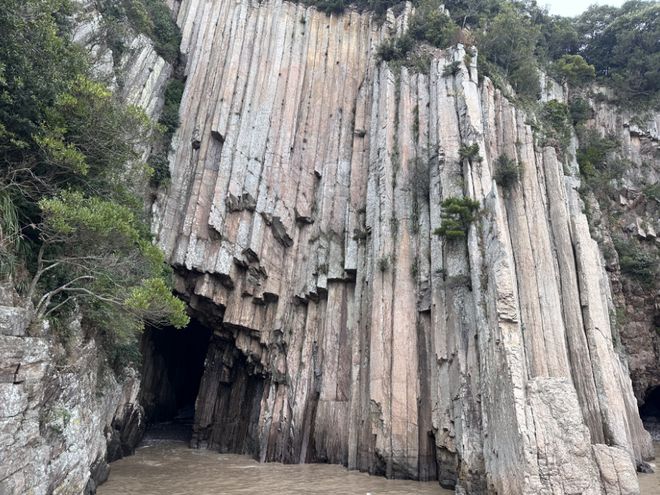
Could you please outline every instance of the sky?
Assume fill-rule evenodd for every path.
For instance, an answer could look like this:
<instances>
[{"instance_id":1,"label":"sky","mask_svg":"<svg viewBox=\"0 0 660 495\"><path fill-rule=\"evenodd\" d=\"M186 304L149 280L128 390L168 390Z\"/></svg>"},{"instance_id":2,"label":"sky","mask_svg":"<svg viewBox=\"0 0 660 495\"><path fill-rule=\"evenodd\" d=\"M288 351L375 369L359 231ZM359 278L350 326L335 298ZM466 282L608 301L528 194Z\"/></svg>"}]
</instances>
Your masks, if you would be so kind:
<instances>
[{"instance_id":1,"label":"sky","mask_svg":"<svg viewBox=\"0 0 660 495\"><path fill-rule=\"evenodd\" d=\"M548 9L551 14L566 16L575 16L580 14L593 4L619 6L624 3L624 0L538 0L538 4L547 6Z\"/></svg>"}]
</instances>

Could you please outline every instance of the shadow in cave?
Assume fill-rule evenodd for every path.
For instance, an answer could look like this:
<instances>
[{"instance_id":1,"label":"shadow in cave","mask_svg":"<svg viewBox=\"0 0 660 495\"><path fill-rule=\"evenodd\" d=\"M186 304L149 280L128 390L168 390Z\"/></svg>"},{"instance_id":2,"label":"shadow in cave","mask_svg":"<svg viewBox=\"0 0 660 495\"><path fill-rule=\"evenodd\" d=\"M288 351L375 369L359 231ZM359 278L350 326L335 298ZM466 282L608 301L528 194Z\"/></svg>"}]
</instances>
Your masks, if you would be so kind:
<instances>
[{"instance_id":1,"label":"shadow in cave","mask_svg":"<svg viewBox=\"0 0 660 495\"><path fill-rule=\"evenodd\" d=\"M179 330L170 327L162 328L150 328L145 331L142 343L142 354L143 358L140 402L144 408L147 425L145 440L172 439L190 441L195 412L195 403L204 369L204 365L212 330L193 319L185 329Z\"/></svg>"},{"instance_id":2,"label":"shadow in cave","mask_svg":"<svg viewBox=\"0 0 660 495\"><path fill-rule=\"evenodd\" d=\"M640 418L642 419L645 429L650 433L653 440L659 443L660 439L660 384L647 390L644 403L639 409Z\"/></svg>"}]
</instances>

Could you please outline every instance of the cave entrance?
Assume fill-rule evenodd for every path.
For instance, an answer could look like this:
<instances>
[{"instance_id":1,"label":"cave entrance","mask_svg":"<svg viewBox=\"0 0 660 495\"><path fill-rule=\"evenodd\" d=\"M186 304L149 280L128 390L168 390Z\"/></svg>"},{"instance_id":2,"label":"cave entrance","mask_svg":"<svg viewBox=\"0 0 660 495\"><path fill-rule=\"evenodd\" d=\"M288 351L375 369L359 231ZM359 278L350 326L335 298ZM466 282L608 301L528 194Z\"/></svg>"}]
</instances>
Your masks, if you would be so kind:
<instances>
[{"instance_id":1,"label":"cave entrance","mask_svg":"<svg viewBox=\"0 0 660 495\"><path fill-rule=\"evenodd\" d=\"M645 401L639 410L640 416L645 424L651 424L660 426L660 385L649 389L645 395Z\"/></svg>"},{"instance_id":2,"label":"cave entrance","mask_svg":"<svg viewBox=\"0 0 660 495\"><path fill-rule=\"evenodd\" d=\"M148 328L145 332L142 343L142 384L140 401L145 410L147 422L147 437L176 439L190 441L195 411L195 403L204 369L204 365L212 330L193 318L190 323L185 329L179 330L170 327L162 328Z\"/></svg>"}]
</instances>

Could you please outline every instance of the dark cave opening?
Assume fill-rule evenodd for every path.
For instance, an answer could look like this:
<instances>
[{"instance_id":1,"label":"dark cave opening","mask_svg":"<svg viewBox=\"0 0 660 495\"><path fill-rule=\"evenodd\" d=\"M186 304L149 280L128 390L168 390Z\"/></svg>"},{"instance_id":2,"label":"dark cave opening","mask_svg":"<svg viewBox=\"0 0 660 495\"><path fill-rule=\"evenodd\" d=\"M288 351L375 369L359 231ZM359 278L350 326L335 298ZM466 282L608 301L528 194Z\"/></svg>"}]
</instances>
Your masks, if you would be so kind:
<instances>
[{"instance_id":1,"label":"dark cave opening","mask_svg":"<svg viewBox=\"0 0 660 495\"><path fill-rule=\"evenodd\" d=\"M142 343L142 386L140 396L140 402L144 408L147 422L147 436L154 437L174 438L188 441L191 435L195 412L195 405L203 373L209 343L213 331L193 318L185 329L178 330L170 327L162 328L149 328L145 332Z\"/></svg>"},{"instance_id":2,"label":"dark cave opening","mask_svg":"<svg viewBox=\"0 0 660 495\"><path fill-rule=\"evenodd\" d=\"M641 419L646 423L660 423L660 385L649 389L645 395L645 403L640 407L639 411Z\"/></svg>"}]
</instances>

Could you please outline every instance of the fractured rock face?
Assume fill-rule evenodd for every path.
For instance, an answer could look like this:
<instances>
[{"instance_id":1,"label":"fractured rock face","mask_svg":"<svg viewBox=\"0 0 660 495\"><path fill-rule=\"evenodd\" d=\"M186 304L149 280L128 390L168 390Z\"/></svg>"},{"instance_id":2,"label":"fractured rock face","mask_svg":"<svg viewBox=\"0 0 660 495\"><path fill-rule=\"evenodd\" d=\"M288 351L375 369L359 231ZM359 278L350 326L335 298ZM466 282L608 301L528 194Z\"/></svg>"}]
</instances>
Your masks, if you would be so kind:
<instances>
[{"instance_id":1,"label":"fractured rock face","mask_svg":"<svg viewBox=\"0 0 660 495\"><path fill-rule=\"evenodd\" d=\"M201 317L212 306L221 314L197 404L197 445L254 453L259 459L292 462L328 461L387 476L434 479L468 493L612 493L611 473L634 473L635 462L651 456L650 438L641 425L625 363L614 349L609 316L613 301L597 244L591 238L574 177L568 176L552 148L538 149L525 116L485 79L479 86L475 62L466 67L463 46L436 53L427 74L395 73L375 59L376 48L391 30L403 30L411 8L380 25L357 11L331 18L301 5L279 2L182 1L178 13L187 79L171 161L172 185L155 206L154 232L177 273L177 288ZM482 208L464 239L450 240L432 233L442 224L442 200L463 195L477 200ZM516 160L524 170L520 182L504 190L493 182L493 163L502 153ZM478 143L482 160L460 160L460 145ZM455 61L461 65L456 76L444 76L444 66ZM622 494L636 489L634 480L618 483ZM235 415L247 403L250 421ZM239 445L237 431L248 432Z\"/></svg>"},{"instance_id":2,"label":"fractured rock face","mask_svg":"<svg viewBox=\"0 0 660 495\"><path fill-rule=\"evenodd\" d=\"M120 422L126 428L138 427L142 419L127 411L135 411L139 381L134 377L127 377L121 385L109 374L100 375L98 368L99 356L94 342L83 342L80 337L80 329L74 325L71 330L75 352L65 359L52 341L41 337L9 336L0 331L0 458L0 494L88 493L107 476L106 449L106 433L120 435L125 433L112 426ZM0 321L0 330L5 328Z\"/></svg>"}]
</instances>

